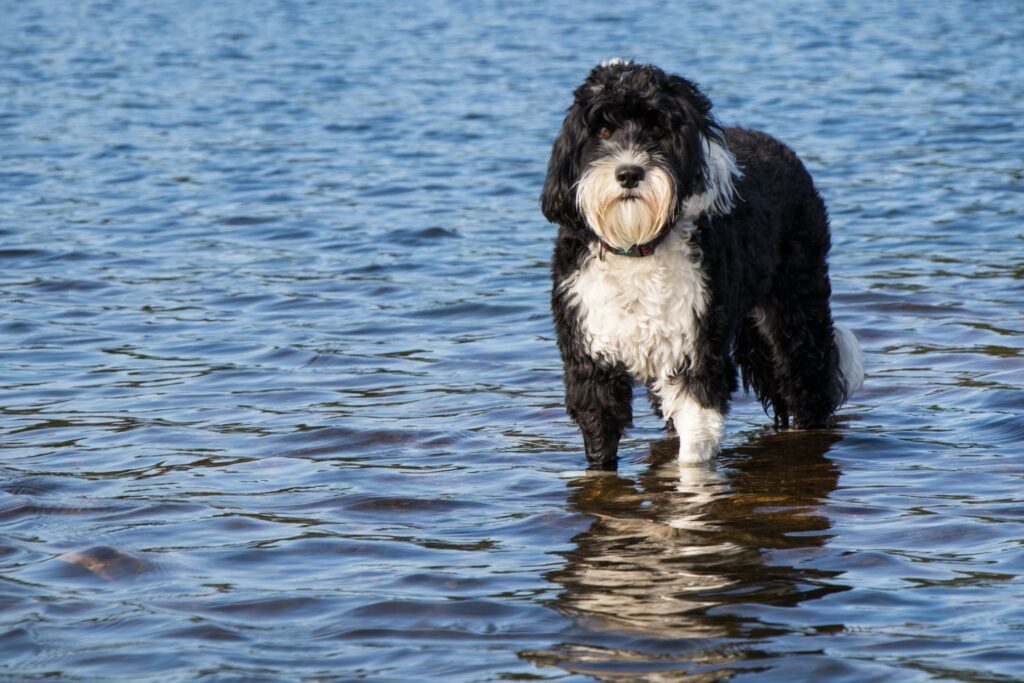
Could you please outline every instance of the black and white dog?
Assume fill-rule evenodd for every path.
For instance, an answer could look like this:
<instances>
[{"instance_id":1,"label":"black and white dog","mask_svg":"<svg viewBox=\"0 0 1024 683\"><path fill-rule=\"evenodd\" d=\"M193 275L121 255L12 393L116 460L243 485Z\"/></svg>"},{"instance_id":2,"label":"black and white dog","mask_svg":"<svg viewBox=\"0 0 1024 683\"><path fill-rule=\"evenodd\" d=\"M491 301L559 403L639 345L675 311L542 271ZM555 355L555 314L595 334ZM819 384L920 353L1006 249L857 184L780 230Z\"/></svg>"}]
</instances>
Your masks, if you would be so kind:
<instances>
[{"instance_id":1,"label":"black and white dog","mask_svg":"<svg viewBox=\"0 0 1024 683\"><path fill-rule=\"evenodd\" d=\"M826 208L806 169L792 150L763 132L720 126L711 113L711 103L692 82L649 65L613 59L594 68L577 90L552 151L541 201L544 216L559 227L553 258L552 308L563 363L568 413L582 430L587 458L593 466L614 467L620 438L632 419L631 399L634 381L646 385L655 409L678 433L681 462L707 462L718 450L731 393L737 388L737 364L746 390L752 389L778 426L819 427L831 425L836 409L862 384L863 372L859 348L853 333L832 323L827 257L831 241Z\"/></svg>"}]
</instances>

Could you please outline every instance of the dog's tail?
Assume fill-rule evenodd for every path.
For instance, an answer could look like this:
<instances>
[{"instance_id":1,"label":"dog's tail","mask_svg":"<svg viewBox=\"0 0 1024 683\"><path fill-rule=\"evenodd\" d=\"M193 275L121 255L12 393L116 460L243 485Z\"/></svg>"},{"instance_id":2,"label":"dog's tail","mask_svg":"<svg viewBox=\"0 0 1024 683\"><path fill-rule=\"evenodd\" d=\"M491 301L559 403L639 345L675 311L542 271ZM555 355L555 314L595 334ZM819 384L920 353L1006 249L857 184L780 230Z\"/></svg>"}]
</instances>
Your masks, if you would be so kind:
<instances>
[{"instance_id":1,"label":"dog's tail","mask_svg":"<svg viewBox=\"0 0 1024 683\"><path fill-rule=\"evenodd\" d=\"M850 399L854 393L863 386L864 376L864 370L862 353L857 338L849 328L839 324L834 324L833 334L838 357L837 368L838 379L842 394L840 405Z\"/></svg>"}]
</instances>

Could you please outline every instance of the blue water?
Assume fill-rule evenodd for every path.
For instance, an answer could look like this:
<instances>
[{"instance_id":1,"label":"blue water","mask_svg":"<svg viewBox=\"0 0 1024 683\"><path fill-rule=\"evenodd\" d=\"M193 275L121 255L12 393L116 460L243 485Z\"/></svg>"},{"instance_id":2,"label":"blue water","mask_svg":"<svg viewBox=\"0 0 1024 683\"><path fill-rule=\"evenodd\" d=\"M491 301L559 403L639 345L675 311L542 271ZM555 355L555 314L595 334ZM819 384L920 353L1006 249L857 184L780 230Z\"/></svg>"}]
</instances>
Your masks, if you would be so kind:
<instances>
[{"instance_id":1,"label":"blue water","mask_svg":"<svg viewBox=\"0 0 1024 683\"><path fill-rule=\"evenodd\" d=\"M1012 2L580 3L116 2L3 2L0 36L0 679L16 681L465 681L506 680L1009 681L1024 677L1024 196L1024 51L1024 5ZM537 200L550 147L573 88L595 62L617 54L654 62L703 84L721 120L769 130L801 153L831 206L835 317L856 330L866 351L868 381L831 432L774 432L754 400L737 397L717 470L680 477L672 443L645 409L623 444L618 474L586 473L579 436L562 411L560 367L548 311L551 228L540 215Z\"/></svg>"}]
</instances>

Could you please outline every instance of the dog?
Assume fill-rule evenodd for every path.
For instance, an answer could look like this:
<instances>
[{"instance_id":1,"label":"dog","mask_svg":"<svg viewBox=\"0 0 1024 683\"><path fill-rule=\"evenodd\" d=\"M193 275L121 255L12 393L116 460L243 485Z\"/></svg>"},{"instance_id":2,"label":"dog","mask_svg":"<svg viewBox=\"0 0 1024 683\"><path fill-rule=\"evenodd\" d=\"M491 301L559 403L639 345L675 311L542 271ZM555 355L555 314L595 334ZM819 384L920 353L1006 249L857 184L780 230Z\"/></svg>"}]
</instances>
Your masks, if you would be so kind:
<instances>
[{"instance_id":1,"label":"dog","mask_svg":"<svg viewBox=\"0 0 1024 683\"><path fill-rule=\"evenodd\" d=\"M616 59L598 64L577 89L551 153L541 199L542 214L558 227L552 263L552 313L563 365L566 411L582 432L586 457L592 467L615 468L619 441L632 420L633 383L644 384L656 411L679 436L679 460L685 464L707 463L718 452L732 393L738 389L737 373L748 393L751 389L777 427L815 428L832 426L835 412L861 385L864 373L859 344L851 331L832 322L827 258L831 239L826 206L803 163L789 147L763 132L718 124L710 102L695 83L651 65Z\"/></svg>"}]
</instances>

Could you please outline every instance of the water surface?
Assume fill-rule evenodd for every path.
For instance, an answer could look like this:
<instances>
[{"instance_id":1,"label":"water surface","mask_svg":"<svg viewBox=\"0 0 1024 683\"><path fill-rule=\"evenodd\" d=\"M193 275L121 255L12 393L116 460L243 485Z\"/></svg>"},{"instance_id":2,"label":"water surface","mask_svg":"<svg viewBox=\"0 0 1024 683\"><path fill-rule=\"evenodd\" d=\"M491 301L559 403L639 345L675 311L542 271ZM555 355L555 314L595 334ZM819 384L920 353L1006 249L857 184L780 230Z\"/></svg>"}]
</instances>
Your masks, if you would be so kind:
<instances>
[{"instance_id":1,"label":"water surface","mask_svg":"<svg viewBox=\"0 0 1024 683\"><path fill-rule=\"evenodd\" d=\"M421 3L260 2L248 3L7 2L0 37L0 676L16 681L549 680L1009 681L1024 673L1024 380L1022 230L1024 14L1017 3L704 3ZM866 351L869 379L833 431L775 432L755 401L737 396L718 469L680 475L671 442L642 407L616 474L586 473L579 437L562 410L560 367L548 312L550 227L536 206L547 156L572 89L595 62L618 54L655 62L704 84L722 121L767 129L799 150L831 206L836 317L856 330Z\"/></svg>"}]
</instances>

